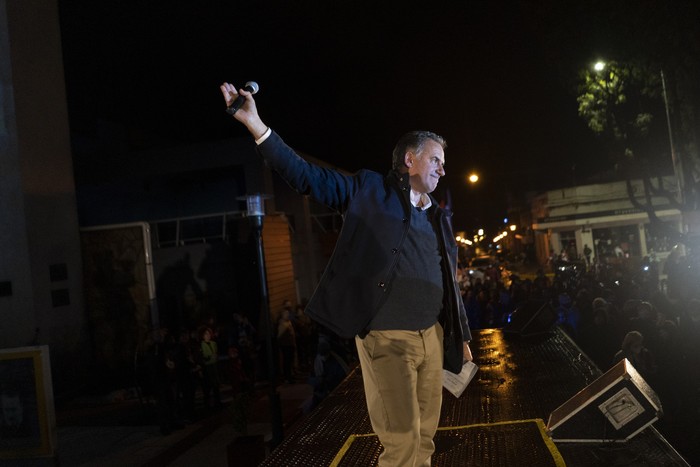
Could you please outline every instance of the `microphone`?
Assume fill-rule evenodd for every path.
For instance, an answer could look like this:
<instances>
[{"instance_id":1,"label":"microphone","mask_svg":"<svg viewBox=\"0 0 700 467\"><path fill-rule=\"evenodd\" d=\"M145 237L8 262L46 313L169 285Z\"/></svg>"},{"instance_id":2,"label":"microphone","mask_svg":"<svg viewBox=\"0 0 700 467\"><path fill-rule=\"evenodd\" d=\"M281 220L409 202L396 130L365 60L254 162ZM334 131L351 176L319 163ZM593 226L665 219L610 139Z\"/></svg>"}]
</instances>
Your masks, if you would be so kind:
<instances>
[{"instance_id":1,"label":"microphone","mask_svg":"<svg viewBox=\"0 0 700 467\"><path fill-rule=\"evenodd\" d=\"M246 100L245 96L239 95L230 106L227 107L226 111L229 115L233 115L242 107ZM259 87L257 83L253 81L248 81L242 89L245 90L253 94L255 94L259 91Z\"/></svg>"}]
</instances>

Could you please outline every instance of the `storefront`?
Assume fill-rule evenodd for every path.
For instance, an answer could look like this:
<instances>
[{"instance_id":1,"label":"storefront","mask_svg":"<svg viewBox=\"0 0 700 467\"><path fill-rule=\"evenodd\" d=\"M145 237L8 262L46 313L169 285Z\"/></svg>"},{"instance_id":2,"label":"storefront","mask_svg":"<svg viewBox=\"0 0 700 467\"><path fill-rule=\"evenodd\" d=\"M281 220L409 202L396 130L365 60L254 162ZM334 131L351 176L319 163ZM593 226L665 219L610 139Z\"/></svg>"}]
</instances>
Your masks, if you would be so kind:
<instances>
[{"instance_id":1,"label":"storefront","mask_svg":"<svg viewBox=\"0 0 700 467\"><path fill-rule=\"evenodd\" d=\"M658 234L651 228L646 211L634 207L629 199L625 182L615 182L606 184L588 185L549 191L533 198L531 206L534 222L532 228L535 232L538 261L543 264L555 258L572 261L579 260L610 262L620 258L639 260L648 257L652 260L661 261L667 256L674 244L668 237ZM652 201L656 216L674 230L681 231L681 212L669 206L667 200L653 197ZM635 188L641 191L641 181Z\"/></svg>"}]
</instances>

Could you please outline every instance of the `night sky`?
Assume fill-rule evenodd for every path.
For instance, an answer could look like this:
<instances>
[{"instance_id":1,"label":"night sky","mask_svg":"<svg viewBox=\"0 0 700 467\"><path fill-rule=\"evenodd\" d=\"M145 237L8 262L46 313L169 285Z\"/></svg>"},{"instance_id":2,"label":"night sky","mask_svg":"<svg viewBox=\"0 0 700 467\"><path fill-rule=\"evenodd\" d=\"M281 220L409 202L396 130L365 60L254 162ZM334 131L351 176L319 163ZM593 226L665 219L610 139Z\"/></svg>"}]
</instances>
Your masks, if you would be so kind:
<instances>
[{"instance_id":1,"label":"night sky","mask_svg":"<svg viewBox=\"0 0 700 467\"><path fill-rule=\"evenodd\" d=\"M577 71L608 55L619 54L635 46L636 36L650 35L649 27L660 16L676 21L698 12L692 3L643 0L633 2L491 1L443 1L415 2L326 0L322 1L220 1L176 2L121 0L59 0L69 109L74 139L96 135L99 121L115 122L129 129L130 134L151 135L158 138L136 138L130 143L135 150L161 139L176 145L246 135L245 129L226 115L218 86L227 80L239 86L252 79L262 88L256 98L261 117L294 148L352 171L365 167L384 173L390 168L391 151L397 138L407 130L432 129L448 139L446 175L437 190L440 198L448 187L452 195L455 226L459 229L486 226L502 221L508 197L521 200L525 191L572 185L610 168L612 163L605 147L578 116L575 89ZM473 169L483 177L477 186L466 186L466 174ZM84 161L78 161L82 174L89 173Z\"/></svg>"}]
</instances>

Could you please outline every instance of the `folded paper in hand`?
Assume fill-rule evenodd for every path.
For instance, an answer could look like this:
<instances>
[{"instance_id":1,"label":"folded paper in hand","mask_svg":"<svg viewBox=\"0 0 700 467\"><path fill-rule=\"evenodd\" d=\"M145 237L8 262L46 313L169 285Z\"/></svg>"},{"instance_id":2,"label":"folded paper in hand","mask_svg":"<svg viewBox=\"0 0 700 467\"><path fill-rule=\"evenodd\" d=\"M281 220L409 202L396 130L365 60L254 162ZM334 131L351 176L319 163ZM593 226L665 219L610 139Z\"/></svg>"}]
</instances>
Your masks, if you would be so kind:
<instances>
[{"instance_id":1,"label":"folded paper in hand","mask_svg":"<svg viewBox=\"0 0 700 467\"><path fill-rule=\"evenodd\" d=\"M456 374L446 370L443 370L443 386L453 394L456 398L460 397L475 374L478 368L473 362L469 361L464 364L460 373Z\"/></svg>"}]
</instances>

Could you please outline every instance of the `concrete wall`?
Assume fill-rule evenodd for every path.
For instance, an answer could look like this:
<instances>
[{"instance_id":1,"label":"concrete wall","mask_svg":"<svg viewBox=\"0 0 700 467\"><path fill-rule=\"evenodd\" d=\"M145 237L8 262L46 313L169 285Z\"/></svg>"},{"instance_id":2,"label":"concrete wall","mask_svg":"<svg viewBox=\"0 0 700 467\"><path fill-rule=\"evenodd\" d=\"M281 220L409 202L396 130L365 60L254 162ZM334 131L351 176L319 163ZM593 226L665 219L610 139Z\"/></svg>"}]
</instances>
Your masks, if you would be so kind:
<instances>
[{"instance_id":1,"label":"concrete wall","mask_svg":"<svg viewBox=\"0 0 700 467\"><path fill-rule=\"evenodd\" d=\"M35 329L39 329L37 342L50 345L56 387L74 378L74 372L81 367L79 357L85 353L85 323L83 311L81 257L70 145L57 6L55 0L0 0L0 282L11 288L11 294L0 297L0 347L6 348L26 345L35 341Z\"/></svg>"}]
</instances>

